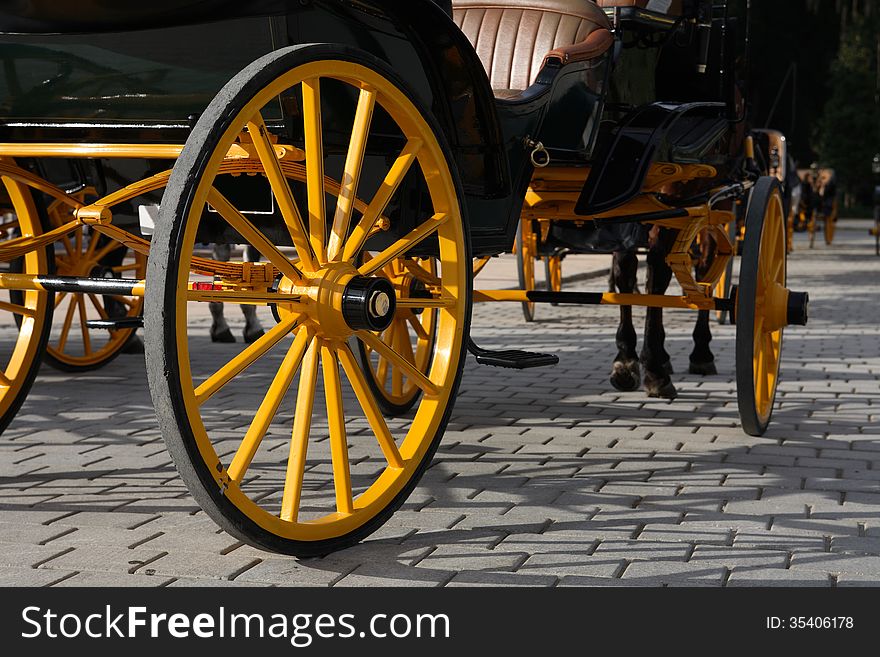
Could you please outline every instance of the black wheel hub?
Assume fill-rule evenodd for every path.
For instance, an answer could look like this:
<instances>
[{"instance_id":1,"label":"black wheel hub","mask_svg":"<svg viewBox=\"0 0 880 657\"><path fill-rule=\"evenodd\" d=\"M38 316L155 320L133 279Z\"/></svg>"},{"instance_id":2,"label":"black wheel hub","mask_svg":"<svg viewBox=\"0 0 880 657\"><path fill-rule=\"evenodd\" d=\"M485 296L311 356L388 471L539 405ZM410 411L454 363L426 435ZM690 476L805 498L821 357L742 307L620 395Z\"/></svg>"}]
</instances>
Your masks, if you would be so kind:
<instances>
[{"instance_id":1,"label":"black wheel hub","mask_svg":"<svg viewBox=\"0 0 880 657\"><path fill-rule=\"evenodd\" d=\"M342 306L343 317L348 326L355 330L383 331L391 325L396 311L396 294L393 286L387 279L379 277L373 278L357 276L348 282L343 293Z\"/></svg>"}]
</instances>

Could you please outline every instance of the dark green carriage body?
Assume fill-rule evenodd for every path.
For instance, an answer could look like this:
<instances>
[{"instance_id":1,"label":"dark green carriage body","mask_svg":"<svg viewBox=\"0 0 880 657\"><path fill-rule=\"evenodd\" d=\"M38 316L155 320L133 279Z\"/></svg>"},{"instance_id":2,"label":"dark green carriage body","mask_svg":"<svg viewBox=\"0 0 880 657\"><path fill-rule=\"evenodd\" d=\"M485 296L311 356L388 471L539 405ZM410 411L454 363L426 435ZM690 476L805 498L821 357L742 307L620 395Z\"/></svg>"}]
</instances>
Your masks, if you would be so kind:
<instances>
[{"instance_id":1,"label":"dark green carriage body","mask_svg":"<svg viewBox=\"0 0 880 657\"><path fill-rule=\"evenodd\" d=\"M510 247L519 211L509 163L523 170L527 155L524 146L505 142L490 87L475 52L444 10L428 0L414 2L269 0L244 3L219 0L195 2L155 2L113 13L100 2L42 2L30 0L0 14L0 142L183 143L197 117L224 84L251 61L274 49L298 43L323 42L352 45L389 62L439 120L463 181L475 253L498 253ZM98 164L97 181L114 187L170 166L164 162L106 160ZM76 174L57 162L50 164L56 181L76 184ZM351 117L343 112L336 127L329 118L328 132L347 133ZM285 118L280 111L269 123L283 130ZM270 219L257 217L268 233L273 233ZM418 218L401 217L400 231ZM535 121L534 111L528 110L525 121ZM252 201L258 207L267 203L263 197ZM521 107L513 122L523 122Z\"/></svg>"}]
</instances>

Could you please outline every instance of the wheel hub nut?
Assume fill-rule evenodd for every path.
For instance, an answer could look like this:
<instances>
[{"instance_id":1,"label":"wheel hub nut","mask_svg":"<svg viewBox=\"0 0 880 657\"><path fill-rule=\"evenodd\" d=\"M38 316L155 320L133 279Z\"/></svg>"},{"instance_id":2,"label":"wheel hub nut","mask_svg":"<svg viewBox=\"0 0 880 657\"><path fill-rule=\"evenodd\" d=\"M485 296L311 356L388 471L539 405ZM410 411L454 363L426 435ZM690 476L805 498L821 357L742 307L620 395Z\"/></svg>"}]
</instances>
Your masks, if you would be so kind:
<instances>
[{"instance_id":1,"label":"wheel hub nut","mask_svg":"<svg viewBox=\"0 0 880 657\"><path fill-rule=\"evenodd\" d=\"M342 300L342 308L343 318L350 328L357 330L384 331L392 323L396 310L396 294L393 286L387 279L379 277L373 278L356 276L347 283Z\"/></svg>"}]
</instances>

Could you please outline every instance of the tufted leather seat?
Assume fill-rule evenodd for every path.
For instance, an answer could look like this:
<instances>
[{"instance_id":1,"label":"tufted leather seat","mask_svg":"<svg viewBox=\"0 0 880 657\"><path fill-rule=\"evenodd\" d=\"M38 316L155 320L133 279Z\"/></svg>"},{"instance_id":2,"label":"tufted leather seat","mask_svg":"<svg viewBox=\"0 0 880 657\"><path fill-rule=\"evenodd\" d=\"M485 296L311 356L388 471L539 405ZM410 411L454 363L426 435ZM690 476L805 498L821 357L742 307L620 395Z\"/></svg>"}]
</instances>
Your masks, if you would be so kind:
<instances>
[{"instance_id":1,"label":"tufted leather seat","mask_svg":"<svg viewBox=\"0 0 880 657\"><path fill-rule=\"evenodd\" d=\"M497 97L509 98L528 88L534 81L547 58L555 57L563 62L594 59L607 51L613 41L610 31L611 25L605 13L592 0L453 0L453 19L473 44L487 72L492 87Z\"/></svg>"}]
</instances>

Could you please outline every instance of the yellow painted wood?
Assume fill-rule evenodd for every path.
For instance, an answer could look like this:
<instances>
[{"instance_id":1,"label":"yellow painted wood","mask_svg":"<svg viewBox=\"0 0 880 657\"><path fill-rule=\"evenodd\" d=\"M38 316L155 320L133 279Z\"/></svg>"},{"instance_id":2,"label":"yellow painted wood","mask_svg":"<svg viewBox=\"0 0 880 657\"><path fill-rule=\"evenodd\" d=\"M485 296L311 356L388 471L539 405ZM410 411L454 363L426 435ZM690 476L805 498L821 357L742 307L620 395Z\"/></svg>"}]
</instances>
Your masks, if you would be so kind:
<instances>
[{"instance_id":1,"label":"yellow painted wood","mask_svg":"<svg viewBox=\"0 0 880 657\"><path fill-rule=\"evenodd\" d=\"M325 234L325 215L324 162L321 93L320 77L302 81L305 153L306 158L309 239L319 264L326 262Z\"/></svg>"},{"instance_id":2,"label":"yellow painted wood","mask_svg":"<svg viewBox=\"0 0 880 657\"><path fill-rule=\"evenodd\" d=\"M347 345L342 345L337 352L338 357L359 402L372 429L389 466L393 468L404 468L404 462L399 450L391 434L374 397L369 389L363 374L353 355Z\"/></svg>"},{"instance_id":3,"label":"yellow painted wood","mask_svg":"<svg viewBox=\"0 0 880 657\"><path fill-rule=\"evenodd\" d=\"M321 340L317 338L311 342L303 360L300 376L293 428L282 500L281 519L288 522L296 522L298 518L306 461L315 395L318 361Z\"/></svg>"},{"instance_id":4,"label":"yellow painted wood","mask_svg":"<svg viewBox=\"0 0 880 657\"><path fill-rule=\"evenodd\" d=\"M376 97L375 91L369 88L363 88L360 92L354 120L352 134L346 159L341 187L337 202L336 211L330 237L327 256L330 261L336 261L341 254L343 244L348 235L352 213L360 180L367 141L370 132Z\"/></svg>"},{"instance_id":5,"label":"yellow painted wood","mask_svg":"<svg viewBox=\"0 0 880 657\"><path fill-rule=\"evenodd\" d=\"M273 145L269 140L268 131L261 115L257 112L250 120L247 125L248 132L252 140L286 225L303 267L308 272L314 272L317 265L303 220L295 201L287 179L282 170Z\"/></svg>"},{"instance_id":6,"label":"yellow painted wood","mask_svg":"<svg viewBox=\"0 0 880 657\"><path fill-rule=\"evenodd\" d=\"M228 476L233 481L238 482L242 480L280 405L301 363L307 347L312 341L312 335L304 328L300 328L276 375L228 469Z\"/></svg>"},{"instance_id":7,"label":"yellow painted wood","mask_svg":"<svg viewBox=\"0 0 880 657\"><path fill-rule=\"evenodd\" d=\"M352 487L343 402L343 396L337 358L334 350L325 341L321 348L321 356L328 423L329 427L331 456L337 511L343 514L351 514L354 510Z\"/></svg>"},{"instance_id":8,"label":"yellow painted wood","mask_svg":"<svg viewBox=\"0 0 880 657\"><path fill-rule=\"evenodd\" d=\"M244 371L276 345L294 329L300 319L299 315L291 314L280 322L234 357L196 388L195 393L198 404L203 404L226 385L230 381Z\"/></svg>"},{"instance_id":9,"label":"yellow painted wood","mask_svg":"<svg viewBox=\"0 0 880 657\"><path fill-rule=\"evenodd\" d=\"M367 331L357 331L356 336L382 357L390 362L394 367L398 369L413 383L429 395L436 395L438 391L436 385L425 375L415 367L411 346L408 343L409 339L405 329L396 333L403 336L398 338L398 342L404 338L407 342L406 348L410 350L409 359L403 356L373 334Z\"/></svg>"},{"instance_id":10,"label":"yellow painted wood","mask_svg":"<svg viewBox=\"0 0 880 657\"><path fill-rule=\"evenodd\" d=\"M410 139L392 166L372 201L368 206L361 219L344 246L342 261L353 260L361 250L374 226L382 215L411 167L416 160L423 145L422 139Z\"/></svg>"}]
</instances>

